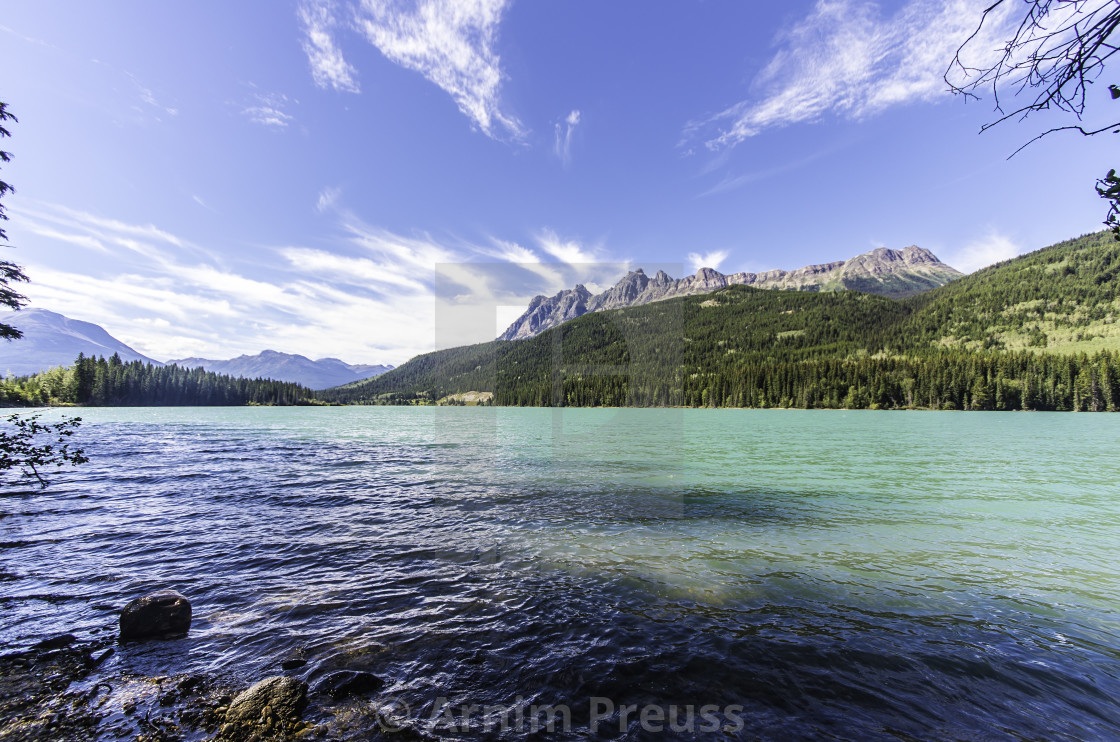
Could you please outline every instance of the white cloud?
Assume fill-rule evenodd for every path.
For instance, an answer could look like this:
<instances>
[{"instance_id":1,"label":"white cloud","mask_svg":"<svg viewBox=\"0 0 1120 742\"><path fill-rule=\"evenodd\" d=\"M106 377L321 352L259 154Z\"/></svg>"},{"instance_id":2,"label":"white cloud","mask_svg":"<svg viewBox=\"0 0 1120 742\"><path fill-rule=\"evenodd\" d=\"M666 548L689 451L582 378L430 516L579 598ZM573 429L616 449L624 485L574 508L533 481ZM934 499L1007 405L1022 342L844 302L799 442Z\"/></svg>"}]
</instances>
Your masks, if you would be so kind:
<instances>
[{"instance_id":1,"label":"white cloud","mask_svg":"<svg viewBox=\"0 0 1120 742\"><path fill-rule=\"evenodd\" d=\"M492 239L497 249L496 251L485 251L485 254L503 261L514 263L528 263L537 264L541 262L540 258L531 250L522 246L518 243L496 239Z\"/></svg>"},{"instance_id":2,"label":"white cloud","mask_svg":"<svg viewBox=\"0 0 1120 742\"><path fill-rule=\"evenodd\" d=\"M341 188L333 187L326 187L320 193L316 205L316 211L321 214L334 206L341 194Z\"/></svg>"},{"instance_id":3,"label":"white cloud","mask_svg":"<svg viewBox=\"0 0 1120 742\"><path fill-rule=\"evenodd\" d=\"M243 109L242 113L248 117L252 122L268 127L278 129L285 129L294 118L291 114L287 113L284 109L292 101L284 94L253 94L253 101Z\"/></svg>"},{"instance_id":4,"label":"white cloud","mask_svg":"<svg viewBox=\"0 0 1120 742\"><path fill-rule=\"evenodd\" d=\"M706 267L718 270L719 266L728 256L729 252L725 250L716 250L701 254L693 252L688 254L688 259L691 264L694 273L701 268Z\"/></svg>"},{"instance_id":5,"label":"white cloud","mask_svg":"<svg viewBox=\"0 0 1120 742\"><path fill-rule=\"evenodd\" d=\"M959 45L974 31L989 0L911 0L887 18L878 3L865 0L818 0L812 13L781 34L778 40L780 48L751 85L758 93L707 119L687 124L685 141L700 137L711 150L733 146L766 130L803 122L816 122L828 114L859 120L896 105L947 96L943 76ZM992 60L997 55L1013 3L997 7L974 42L974 48L992 50Z\"/></svg>"},{"instance_id":6,"label":"white cloud","mask_svg":"<svg viewBox=\"0 0 1120 742\"><path fill-rule=\"evenodd\" d=\"M39 204L36 210L21 208L19 223L34 258L22 262L33 279L26 292L34 305L96 323L141 352L159 360L195 355L224 358L269 348L316 357L335 356L355 362L402 362L433 347L432 265L411 285L402 280L409 266L450 253L411 238L394 239L386 233L348 237L338 247L342 250L380 238L394 258L372 259L317 251L291 252L288 261L261 271L257 260L251 276L225 265L225 257L207 252L154 226L131 224L49 204ZM380 294L364 277L383 277L387 269L402 284ZM60 243L82 246L82 251L59 249ZM401 252L419 246L410 261ZM103 252L114 253L113 260L104 260Z\"/></svg>"},{"instance_id":7,"label":"white cloud","mask_svg":"<svg viewBox=\"0 0 1120 742\"><path fill-rule=\"evenodd\" d=\"M449 94L462 112L487 136L500 139L504 134L520 140L525 134L522 124L502 107L500 97L503 75L495 45L501 18L511 0L411 0L361 0L356 22L359 29L391 62L419 73Z\"/></svg>"},{"instance_id":8,"label":"white cloud","mask_svg":"<svg viewBox=\"0 0 1120 742\"><path fill-rule=\"evenodd\" d=\"M360 91L356 76L356 71L344 58L340 49L335 42L333 32L337 25L336 6L334 0L305 0L297 10L305 35L302 46L307 55L315 83L322 88L332 88L337 91L356 93Z\"/></svg>"},{"instance_id":9,"label":"white cloud","mask_svg":"<svg viewBox=\"0 0 1120 742\"><path fill-rule=\"evenodd\" d=\"M33 280L26 290L34 305L97 324L144 354L160 360L193 356L225 358L272 349L315 357L334 356L353 362L401 363L432 348L494 338L494 318L508 319L513 307L524 308L537 293L551 294L582 282L594 293L614 283L630 267L628 262L608 261L601 246L588 247L545 230L529 246L493 238L480 247L454 238L438 240L423 232L403 236L368 224L335 206L333 234L324 236L325 245L264 248L265 254L246 255L244 245L218 245L209 251L153 225L128 223L50 204L36 203L32 209L22 202L17 221L32 260L21 260Z\"/></svg>"},{"instance_id":10,"label":"white cloud","mask_svg":"<svg viewBox=\"0 0 1120 742\"><path fill-rule=\"evenodd\" d=\"M563 122L555 124L555 139L554 152L565 166L569 165L571 161L571 148L573 133L576 127L580 124L581 114L579 110L572 110Z\"/></svg>"},{"instance_id":11,"label":"white cloud","mask_svg":"<svg viewBox=\"0 0 1120 742\"><path fill-rule=\"evenodd\" d=\"M346 256L322 250L303 248L282 248L281 253L293 268L302 273L321 276L329 279L335 285L342 284L398 293L403 289L408 293L422 293L430 288L430 275L411 276L399 271L393 263L383 260Z\"/></svg>"},{"instance_id":12,"label":"white cloud","mask_svg":"<svg viewBox=\"0 0 1120 742\"><path fill-rule=\"evenodd\" d=\"M148 106L171 117L177 116L179 112L175 107L166 106L157 100L153 91L142 84L136 76L126 71L124 74L129 78L136 88L142 101ZM160 120L157 115L156 121Z\"/></svg>"},{"instance_id":13,"label":"white cloud","mask_svg":"<svg viewBox=\"0 0 1120 742\"><path fill-rule=\"evenodd\" d=\"M107 254L117 253L119 248L159 261L168 248L195 249L175 236L152 225L136 225L102 217L56 205L37 202L23 202L18 209L20 228L36 235Z\"/></svg>"},{"instance_id":14,"label":"white cloud","mask_svg":"<svg viewBox=\"0 0 1120 742\"><path fill-rule=\"evenodd\" d=\"M953 267L965 273L970 273L995 263L1013 258L1026 252L1026 248L1017 244L1010 238L993 230L984 236L971 242L963 248L951 253L946 262Z\"/></svg>"},{"instance_id":15,"label":"white cloud","mask_svg":"<svg viewBox=\"0 0 1120 742\"><path fill-rule=\"evenodd\" d=\"M541 232L537 239L541 249L554 258L562 262L571 264L603 262L596 249L588 250L579 243L573 240L563 240L554 231L547 229Z\"/></svg>"}]
</instances>

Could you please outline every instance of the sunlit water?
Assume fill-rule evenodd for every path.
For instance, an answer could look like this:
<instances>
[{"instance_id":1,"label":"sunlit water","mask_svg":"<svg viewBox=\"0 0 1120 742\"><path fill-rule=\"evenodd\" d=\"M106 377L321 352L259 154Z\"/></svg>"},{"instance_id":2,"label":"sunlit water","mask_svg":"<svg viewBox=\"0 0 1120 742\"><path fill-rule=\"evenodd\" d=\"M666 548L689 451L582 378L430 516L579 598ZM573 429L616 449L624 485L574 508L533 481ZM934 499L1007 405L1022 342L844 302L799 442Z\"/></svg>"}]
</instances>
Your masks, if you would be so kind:
<instances>
[{"instance_id":1,"label":"sunlit water","mask_svg":"<svg viewBox=\"0 0 1120 742\"><path fill-rule=\"evenodd\" d=\"M339 668L369 670L389 680L387 689L361 703L391 704L400 724L443 737L480 738L486 719L527 703L570 707L572 726L547 738L907 739L952 738L1106 739L1120 737L1120 418L1103 414L427 408L84 409L79 438L92 462L57 475L47 491L10 488L0 502L0 641L13 648L54 633L110 631L124 602L151 590L173 586L193 600L195 621L188 639L123 647L112 662L140 673L219 672L247 683L280 672L279 662L302 652L310 663L292 673L310 681ZM656 711L675 713L677 732Z\"/></svg>"}]
</instances>

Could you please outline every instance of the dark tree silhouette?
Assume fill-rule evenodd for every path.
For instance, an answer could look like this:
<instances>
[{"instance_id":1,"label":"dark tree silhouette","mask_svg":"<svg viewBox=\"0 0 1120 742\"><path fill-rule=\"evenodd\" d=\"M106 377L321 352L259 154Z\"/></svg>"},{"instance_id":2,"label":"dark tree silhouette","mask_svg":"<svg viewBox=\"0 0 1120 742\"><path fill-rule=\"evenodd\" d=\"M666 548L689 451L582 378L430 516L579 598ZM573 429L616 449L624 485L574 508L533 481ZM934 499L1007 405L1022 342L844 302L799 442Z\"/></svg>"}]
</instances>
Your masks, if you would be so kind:
<instances>
[{"instance_id":1,"label":"dark tree silhouette","mask_svg":"<svg viewBox=\"0 0 1120 742\"><path fill-rule=\"evenodd\" d=\"M72 448L68 440L80 423L81 417L65 418L55 423L40 423L37 415L24 416L12 415L4 420L11 430L0 429L0 473L14 469L20 470L25 478L33 478L44 488L48 483L41 473L41 468L52 465L61 467L66 464L77 465L88 461L81 449ZM11 288L11 283L29 280L20 267L11 261L0 260L0 305L18 310L28 299ZM18 119L7 110L7 104L0 101L0 138L12 136L4 124L10 121L18 123ZM0 321L0 340L10 341L22 337L22 332L16 327ZM15 190L9 183L0 180L0 198ZM0 163L10 163L11 153L0 150ZM9 220L2 204L0 204L0 224ZM0 242L7 242L7 232L0 226Z\"/></svg>"},{"instance_id":2,"label":"dark tree silhouette","mask_svg":"<svg viewBox=\"0 0 1120 742\"><path fill-rule=\"evenodd\" d=\"M981 127L981 132L1011 118L1023 119L1041 111L1057 111L1072 115L1078 123L1050 127L1015 151L1051 133L1068 130L1091 136L1105 132L1120 132L1120 118L1106 125L1087 128L1081 123L1089 100L1096 91L1090 88L1103 74L1106 62L1120 49L1113 37L1120 26L1120 0L996 0L985 9L976 29L958 50L944 77L952 92L974 98L981 92L990 88L999 117ZM1009 10L1012 2L1022 2L1025 12L997 57L988 56L993 50L980 47L986 24L999 22ZM1120 240L1120 182L1114 169L1097 182L1097 193L1111 205L1105 222ZM1113 84L1108 86L1108 94L1113 101L1120 97L1120 88ZM970 62L975 54L980 62Z\"/></svg>"},{"instance_id":3,"label":"dark tree silhouette","mask_svg":"<svg viewBox=\"0 0 1120 742\"><path fill-rule=\"evenodd\" d=\"M19 266L9 261L0 260L0 305L6 306L12 309L18 309L26 303L26 298L10 287L13 282L28 281L27 277ZM7 104L0 101L0 138L9 137L11 132L3 125L9 121L18 122L17 118L7 110ZM0 339L11 340L22 336L21 330L0 321ZM0 199L8 193L14 191L14 187L0 179ZM7 163L11 158L11 153L0 149L0 162ZM9 220L2 203L0 203L0 223ZM0 225L0 241L7 242L7 233Z\"/></svg>"},{"instance_id":4,"label":"dark tree silhouette","mask_svg":"<svg viewBox=\"0 0 1120 742\"><path fill-rule=\"evenodd\" d=\"M1110 203L1110 208L1104 223L1111 228L1116 239L1120 241L1120 178L1115 169L1111 169L1107 175L1097 183L1097 191L1099 195Z\"/></svg>"}]
</instances>

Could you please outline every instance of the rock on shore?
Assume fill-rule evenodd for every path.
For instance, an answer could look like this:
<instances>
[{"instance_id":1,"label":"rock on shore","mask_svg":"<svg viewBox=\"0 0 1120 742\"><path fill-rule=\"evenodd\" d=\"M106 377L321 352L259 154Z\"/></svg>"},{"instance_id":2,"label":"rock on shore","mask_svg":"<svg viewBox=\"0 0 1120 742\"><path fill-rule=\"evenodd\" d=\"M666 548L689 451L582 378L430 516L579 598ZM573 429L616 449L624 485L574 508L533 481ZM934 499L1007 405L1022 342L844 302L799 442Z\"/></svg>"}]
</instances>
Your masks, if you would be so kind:
<instances>
[{"instance_id":1,"label":"rock on shore","mask_svg":"<svg viewBox=\"0 0 1120 742\"><path fill-rule=\"evenodd\" d=\"M146 639L175 638L186 636L191 625L192 611L190 602L181 594L173 590L162 590L131 601L122 611L120 618L120 641L137 641Z\"/></svg>"},{"instance_id":2,"label":"rock on shore","mask_svg":"<svg viewBox=\"0 0 1120 742\"><path fill-rule=\"evenodd\" d=\"M226 720L233 723L257 721L261 716L266 714L265 709L269 709L269 713L283 719L300 716L307 704L307 684L295 678L284 676L274 676L260 681L236 696L230 704L226 714Z\"/></svg>"}]
</instances>

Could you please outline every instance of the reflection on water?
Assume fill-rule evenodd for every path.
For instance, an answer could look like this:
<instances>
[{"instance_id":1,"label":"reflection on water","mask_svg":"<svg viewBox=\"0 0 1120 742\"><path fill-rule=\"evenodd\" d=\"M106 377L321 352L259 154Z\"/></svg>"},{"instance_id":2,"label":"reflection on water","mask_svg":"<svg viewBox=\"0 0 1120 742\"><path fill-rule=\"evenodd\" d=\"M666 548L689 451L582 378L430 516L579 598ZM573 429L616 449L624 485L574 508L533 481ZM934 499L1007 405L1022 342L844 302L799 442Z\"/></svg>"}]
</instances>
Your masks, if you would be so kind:
<instances>
[{"instance_id":1,"label":"reflection on water","mask_svg":"<svg viewBox=\"0 0 1120 742\"><path fill-rule=\"evenodd\" d=\"M852 739L953 737L1104 738L1120 736L1120 631L1115 546L1120 540L1120 418L1106 415L739 411L342 408L338 409L85 410L81 435L92 461L43 492L8 491L0 524L0 640L17 647L50 633L112 631L118 608L134 596L170 585L192 598L196 618L189 640L124 648L112 662L144 675L174 662L177 671L222 672L249 682L277 671L286 657L309 659L295 674L313 680L339 668L370 670L390 680L383 697L407 705L406 723L440 714L440 702L508 710L523 700L571 707L575 738L585 738L596 709L604 712L598 738L647 737L636 717L623 722L619 707L714 705L726 737L780 739L829 735ZM726 710L741 705L741 729Z\"/></svg>"}]
</instances>

